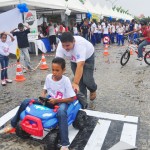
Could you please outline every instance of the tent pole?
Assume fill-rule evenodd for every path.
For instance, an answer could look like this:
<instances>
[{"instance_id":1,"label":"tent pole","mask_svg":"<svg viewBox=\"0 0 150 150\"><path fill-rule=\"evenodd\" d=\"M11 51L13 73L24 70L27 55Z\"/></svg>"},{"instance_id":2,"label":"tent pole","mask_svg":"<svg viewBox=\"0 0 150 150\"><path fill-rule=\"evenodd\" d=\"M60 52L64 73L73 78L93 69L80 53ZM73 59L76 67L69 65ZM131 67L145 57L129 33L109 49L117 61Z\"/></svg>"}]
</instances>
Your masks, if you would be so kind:
<instances>
[{"instance_id":1,"label":"tent pole","mask_svg":"<svg viewBox=\"0 0 150 150\"><path fill-rule=\"evenodd\" d=\"M23 23L25 22L24 19L24 13L22 13L22 17ZM22 0L19 0L20 5L22 2Z\"/></svg>"}]
</instances>

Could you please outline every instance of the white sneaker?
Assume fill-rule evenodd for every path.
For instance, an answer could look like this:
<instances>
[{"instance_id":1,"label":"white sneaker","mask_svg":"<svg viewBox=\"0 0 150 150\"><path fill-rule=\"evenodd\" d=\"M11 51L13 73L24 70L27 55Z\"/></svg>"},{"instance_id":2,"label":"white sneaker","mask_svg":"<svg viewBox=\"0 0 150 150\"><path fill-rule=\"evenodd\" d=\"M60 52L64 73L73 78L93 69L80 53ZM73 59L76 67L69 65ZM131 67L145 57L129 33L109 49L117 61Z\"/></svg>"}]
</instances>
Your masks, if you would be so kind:
<instances>
[{"instance_id":1,"label":"white sneaker","mask_svg":"<svg viewBox=\"0 0 150 150\"><path fill-rule=\"evenodd\" d=\"M12 83L12 80L10 79L6 79L4 80L8 83Z\"/></svg>"},{"instance_id":2,"label":"white sneaker","mask_svg":"<svg viewBox=\"0 0 150 150\"><path fill-rule=\"evenodd\" d=\"M62 146L60 150L68 150L70 149L66 146Z\"/></svg>"},{"instance_id":3,"label":"white sneaker","mask_svg":"<svg viewBox=\"0 0 150 150\"><path fill-rule=\"evenodd\" d=\"M2 86L5 86L6 85L6 81L4 80L1 81Z\"/></svg>"}]
</instances>

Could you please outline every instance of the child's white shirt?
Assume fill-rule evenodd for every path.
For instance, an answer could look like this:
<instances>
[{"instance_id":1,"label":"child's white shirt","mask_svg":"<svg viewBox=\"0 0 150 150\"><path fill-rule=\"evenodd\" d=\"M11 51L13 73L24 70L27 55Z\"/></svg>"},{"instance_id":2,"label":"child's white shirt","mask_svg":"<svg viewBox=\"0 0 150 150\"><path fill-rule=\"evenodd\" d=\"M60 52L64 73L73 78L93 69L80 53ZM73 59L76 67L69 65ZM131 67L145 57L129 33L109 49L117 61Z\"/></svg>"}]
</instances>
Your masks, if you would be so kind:
<instances>
[{"instance_id":1,"label":"child's white shirt","mask_svg":"<svg viewBox=\"0 0 150 150\"><path fill-rule=\"evenodd\" d=\"M2 42L0 39L0 54L4 56L8 56L10 52L10 47L12 43L11 41Z\"/></svg>"},{"instance_id":2,"label":"child's white shirt","mask_svg":"<svg viewBox=\"0 0 150 150\"><path fill-rule=\"evenodd\" d=\"M53 75L52 74L48 74L50 75L47 75L45 82L44 87L43 89L47 90L48 96L49 94L52 98L61 99L73 97L76 95L73 89L69 78L63 75L61 79L59 81L55 81L52 79Z\"/></svg>"}]
</instances>

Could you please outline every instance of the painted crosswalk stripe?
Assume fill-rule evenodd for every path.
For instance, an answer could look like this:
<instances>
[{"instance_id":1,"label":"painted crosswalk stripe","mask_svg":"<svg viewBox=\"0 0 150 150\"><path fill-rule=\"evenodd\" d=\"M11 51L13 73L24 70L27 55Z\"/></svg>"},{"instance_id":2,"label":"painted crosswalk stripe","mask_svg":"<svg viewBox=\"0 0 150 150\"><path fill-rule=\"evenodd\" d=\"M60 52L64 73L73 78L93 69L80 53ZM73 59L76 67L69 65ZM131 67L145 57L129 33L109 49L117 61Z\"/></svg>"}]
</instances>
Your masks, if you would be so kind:
<instances>
[{"instance_id":1,"label":"painted crosswalk stripe","mask_svg":"<svg viewBox=\"0 0 150 150\"><path fill-rule=\"evenodd\" d=\"M84 110L87 114L87 115L100 118L105 119L116 120L125 122L138 123L138 117L131 116L127 116L118 114L114 114L106 113L95 111L88 110Z\"/></svg>"},{"instance_id":2,"label":"painted crosswalk stripe","mask_svg":"<svg viewBox=\"0 0 150 150\"><path fill-rule=\"evenodd\" d=\"M125 123L123 129L121 136L120 141L122 141L131 145L135 146L136 145L136 141L137 129L137 125L133 124Z\"/></svg>"},{"instance_id":3,"label":"painted crosswalk stripe","mask_svg":"<svg viewBox=\"0 0 150 150\"><path fill-rule=\"evenodd\" d=\"M91 149L95 150L99 150L102 146L104 141L110 125L111 121L103 120L101 120L99 119L97 124L87 144L86 143L86 148L85 146L84 150L90 150L88 149L93 150Z\"/></svg>"},{"instance_id":4,"label":"painted crosswalk stripe","mask_svg":"<svg viewBox=\"0 0 150 150\"><path fill-rule=\"evenodd\" d=\"M78 134L79 130L75 129L71 124L68 129L69 133L69 140L71 144L72 142L77 134Z\"/></svg>"},{"instance_id":5,"label":"painted crosswalk stripe","mask_svg":"<svg viewBox=\"0 0 150 150\"><path fill-rule=\"evenodd\" d=\"M17 106L17 107L10 111L0 118L0 127L1 127L7 123L8 121L12 119L18 110L19 108L19 106Z\"/></svg>"}]
</instances>

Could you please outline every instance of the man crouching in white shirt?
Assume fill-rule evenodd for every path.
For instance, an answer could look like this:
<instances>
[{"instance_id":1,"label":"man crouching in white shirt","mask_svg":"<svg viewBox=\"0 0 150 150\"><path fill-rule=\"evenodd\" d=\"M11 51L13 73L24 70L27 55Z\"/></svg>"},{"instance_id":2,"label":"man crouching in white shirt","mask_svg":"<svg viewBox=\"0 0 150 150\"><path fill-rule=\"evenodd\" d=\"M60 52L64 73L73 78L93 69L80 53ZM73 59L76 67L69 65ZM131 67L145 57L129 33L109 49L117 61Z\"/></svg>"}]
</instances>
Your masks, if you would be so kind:
<instances>
[{"instance_id":1,"label":"man crouching in white shirt","mask_svg":"<svg viewBox=\"0 0 150 150\"><path fill-rule=\"evenodd\" d=\"M94 100L96 98L96 94L97 86L93 77L95 60L94 53L94 48L92 44L88 41L82 37L78 36L74 36L69 32L65 32L62 34L61 41L58 46L56 52L56 57L60 57L64 58L65 56L70 59L71 63L71 68L74 74L74 77L72 85L74 90L75 90L82 92L87 98L87 88L90 92L90 100Z\"/></svg>"}]
</instances>

